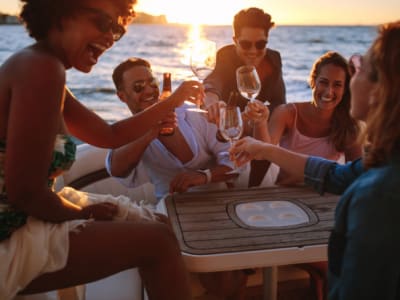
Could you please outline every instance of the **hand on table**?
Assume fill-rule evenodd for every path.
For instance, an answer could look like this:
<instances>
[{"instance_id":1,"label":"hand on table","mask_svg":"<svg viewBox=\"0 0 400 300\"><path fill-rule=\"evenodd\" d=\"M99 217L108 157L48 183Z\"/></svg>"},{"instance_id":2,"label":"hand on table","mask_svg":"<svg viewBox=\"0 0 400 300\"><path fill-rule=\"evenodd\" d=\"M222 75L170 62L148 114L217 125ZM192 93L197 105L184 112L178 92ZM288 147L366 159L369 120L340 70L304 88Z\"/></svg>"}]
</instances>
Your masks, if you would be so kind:
<instances>
[{"instance_id":1,"label":"hand on table","mask_svg":"<svg viewBox=\"0 0 400 300\"><path fill-rule=\"evenodd\" d=\"M195 171L188 171L176 175L172 180L170 183L170 193L177 192L183 192L187 191L188 188L195 186L203 185L206 184L207 180L205 174Z\"/></svg>"}]
</instances>

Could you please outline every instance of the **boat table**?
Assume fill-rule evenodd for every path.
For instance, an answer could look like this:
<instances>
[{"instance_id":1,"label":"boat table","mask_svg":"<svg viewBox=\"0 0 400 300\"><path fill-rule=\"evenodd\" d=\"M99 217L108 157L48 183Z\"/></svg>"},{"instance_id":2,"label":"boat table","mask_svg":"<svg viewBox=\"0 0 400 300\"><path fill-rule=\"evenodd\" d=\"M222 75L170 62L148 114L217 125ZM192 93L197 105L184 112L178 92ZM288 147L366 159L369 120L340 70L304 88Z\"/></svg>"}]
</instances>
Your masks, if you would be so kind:
<instances>
[{"instance_id":1,"label":"boat table","mask_svg":"<svg viewBox=\"0 0 400 300\"><path fill-rule=\"evenodd\" d=\"M233 189L224 190L194 192L168 195L163 199L165 207L180 245L186 266L190 272L212 272L262 267L264 271L264 299L277 299L277 266L282 265L322 261L327 260L327 243L334 219L334 212L338 199L338 195L326 194L322 196L308 187L270 187L268 188ZM288 210L289 206L297 209L303 219L298 219L296 224L288 224L274 223L271 217L277 219L292 218L295 211Z\"/></svg>"}]
</instances>

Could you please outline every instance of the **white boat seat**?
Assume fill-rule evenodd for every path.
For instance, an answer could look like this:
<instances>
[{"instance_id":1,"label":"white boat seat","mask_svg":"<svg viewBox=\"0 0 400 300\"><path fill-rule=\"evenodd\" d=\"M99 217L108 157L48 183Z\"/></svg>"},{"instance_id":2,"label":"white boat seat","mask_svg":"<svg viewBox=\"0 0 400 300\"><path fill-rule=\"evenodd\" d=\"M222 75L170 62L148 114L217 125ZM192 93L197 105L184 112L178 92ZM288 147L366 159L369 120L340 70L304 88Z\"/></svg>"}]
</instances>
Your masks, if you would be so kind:
<instances>
[{"instance_id":1,"label":"white boat seat","mask_svg":"<svg viewBox=\"0 0 400 300\"><path fill-rule=\"evenodd\" d=\"M87 144L82 144L77 147L77 153L76 160L70 170L64 173L57 178L55 186L56 192L65 186L70 186L77 189L93 193L119 195L125 195L129 197L134 201L138 201L145 200L145 202L155 203L154 189L151 183L135 188L126 188L117 181L109 176L105 168L105 158L107 153L107 149L98 148ZM31 295L18 296L13 300L35 300L39 299L56 300L102 300L117 299L119 300L144 299L144 295L141 279L137 269L130 269L108 277L101 280L84 285L47 293Z\"/></svg>"}]
</instances>

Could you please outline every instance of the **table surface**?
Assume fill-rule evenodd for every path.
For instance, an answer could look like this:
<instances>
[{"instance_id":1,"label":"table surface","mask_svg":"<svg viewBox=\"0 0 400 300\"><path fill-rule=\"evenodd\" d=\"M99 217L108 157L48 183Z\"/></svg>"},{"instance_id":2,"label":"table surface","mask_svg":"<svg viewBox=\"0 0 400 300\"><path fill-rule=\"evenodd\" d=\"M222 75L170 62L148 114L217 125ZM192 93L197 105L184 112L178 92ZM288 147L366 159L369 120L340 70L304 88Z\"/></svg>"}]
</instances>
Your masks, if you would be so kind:
<instances>
[{"instance_id":1,"label":"table surface","mask_svg":"<svg viewBox=\"0 0 400 300\"><path fill-rule=\"evenodd\" d=\"M180 245L185 260L190 271L199 272L204 272L230 270L250 267L271 266L325 260L327 255L326 251L328 238L333 225L334 217L334 212L338 199L338 195L326 194L322 196L307 187L276 187L271 188L257 188L194 192L169 195L164 199L167 212ZM252 227L245 224L237 217L235 210L236 205L243 203L259 201L282 201L291 201L303 208L309 217L310 221L304 224L273 228Z\"/></svg>"}]
</instances>

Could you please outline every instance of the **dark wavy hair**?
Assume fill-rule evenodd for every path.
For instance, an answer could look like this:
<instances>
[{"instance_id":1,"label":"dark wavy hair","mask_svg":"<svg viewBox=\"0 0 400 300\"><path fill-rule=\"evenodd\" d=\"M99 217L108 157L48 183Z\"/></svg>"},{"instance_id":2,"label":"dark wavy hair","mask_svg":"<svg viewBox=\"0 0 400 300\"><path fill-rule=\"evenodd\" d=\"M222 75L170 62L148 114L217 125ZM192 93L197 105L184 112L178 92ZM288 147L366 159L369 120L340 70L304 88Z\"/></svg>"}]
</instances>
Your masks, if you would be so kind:
<instances>
[{"instance_id":1,"label":"dark wavy hair","mask_svg":"<svg viewBox=\"0 0 400 300\"><path fill-rule=\"evenodd\" d=\"M122 88L123 76L124 73L134 67L139 66L143 66L148 68L151 69L151 67L150 63L146 60L139 58L135 57L131 57L119 64L114 70L112 76L113 81L115 86L118 91Z\"/></svg>"},{"instance_id":2,"label":"dark wavy hair","mask_svg":"<svg viewBox=\"0 0 400 300\"><path fill-rule=\"evenodd\" d=\"M376 91L374 91L376 99L371 105L366 122L367 126L364 136L363 136L366 147L363 162L366 168L380 165L387 162L396 152L397 156L400 152L400 123L398 119L400 114L400 20L386 24L379 26L378 36L369 49L366 62L370 64L368 79L372 82L377 83Z\"/></svg>"},{"instance_id":3,"label":"dark wavy hair","mask_svg":"<svg viewBox=\"0 0 400 300\"><path fill-rule=\"evenodd\" d=\"M234 31L236 37L238 37L242 28L247 27L256 28L260 28L265 30L266 35L268 35L270 28L274 27L275 23L271 21L271 16L267 13L266 13L261 9L255 7L251 7L251 8L240 10L234 17L233 27Z\"/></svg>"},{"instance_id":4,"label":"dark wavy hair","mask_svg":"<svg viewBox=\"0 0 400 300\"><path fill-rule=\"evenodd\" d=\"M356 141L360 133L360 123L350 115L350 102L351 98L349 85L350 81L350 75L348 63L346 59L338 53L333 51L329 51L324 54L318 59L314 63L310 73L309 81L311 88L314 88L316 84L316 79L319 75L323 67L331 64L336 66L342 68L345 73L344 93L341 102L336 107L331 120L331 130L329 138L335 147L337 151L342 152L344 151L349 141Z\"/></svg>"},{"instance_id":5,"label":"dark wavy hair","mask_svg":"<svg viewBox=\"0 0 400 300\"><path fill-rule=\"evenodd\" d=\"M60 27L60 20L64 17L72 16L78 9L82 5L82 1L76 0L20 0L23 4L22 10L19 17L21 21L25 26L30 36L36 40L40 40L46 37L50 29L54 26ZM113 2L113 4L117 6L120 12L120 16L123 21L123 25L127 25L131 21L135 14L133 7L137 0L108 0Z\"/></svg>"}]
</instances>

